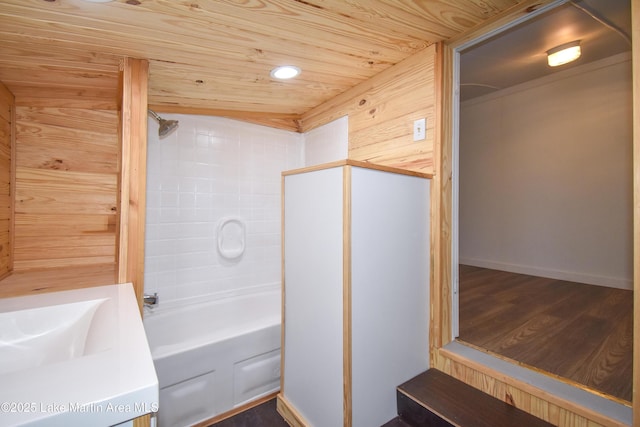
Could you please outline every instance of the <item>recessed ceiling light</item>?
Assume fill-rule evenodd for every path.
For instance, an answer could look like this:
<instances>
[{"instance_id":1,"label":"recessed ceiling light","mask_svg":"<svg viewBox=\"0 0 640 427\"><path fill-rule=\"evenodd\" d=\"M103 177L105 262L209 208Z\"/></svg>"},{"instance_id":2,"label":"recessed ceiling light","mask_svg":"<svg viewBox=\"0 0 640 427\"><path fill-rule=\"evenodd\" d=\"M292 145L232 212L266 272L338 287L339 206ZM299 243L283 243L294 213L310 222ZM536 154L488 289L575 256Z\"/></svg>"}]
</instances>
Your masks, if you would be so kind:
<instances>
[{"instance_id":1,"label":"recessed ceiling light","mask_svg":"<svg viewBox=\"0 0 640 427\"><path fill-rule=\"evenodd\" d=\"M570 62L577 60L581 55L580 40L563 44L553 48L547 51L548 59L548 65L552 67L563 65Z\"/></svg>"},{"instance_id":2,"label":"recessed ceiling light","mask_svg":"<svg viewBox=\"0 0 640 427\"><path fill-rule=\"evenodd\" d=\"M278 79L290 79L298 76L301 72L300 68L289 65L285 65L287 66L282 66L272 69L270 73L271 77Z\"/></svg>"}]
</instances>

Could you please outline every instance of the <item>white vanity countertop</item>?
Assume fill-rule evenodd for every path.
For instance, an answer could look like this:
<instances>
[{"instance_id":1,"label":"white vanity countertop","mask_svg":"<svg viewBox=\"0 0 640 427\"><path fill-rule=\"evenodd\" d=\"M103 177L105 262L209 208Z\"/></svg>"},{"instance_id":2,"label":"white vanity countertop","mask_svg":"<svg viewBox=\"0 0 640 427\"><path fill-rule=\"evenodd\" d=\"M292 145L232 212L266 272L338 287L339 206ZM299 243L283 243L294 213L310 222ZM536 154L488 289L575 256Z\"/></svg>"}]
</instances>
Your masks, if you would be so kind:
<instances>
[{"instance_id":1,"label":"white vanity countertop","mask_svg":"<svg viewBox=\"0 0 640 427\"><path fill-rule=\"evenodd\" d=\"M89 331L83 355L66 360L0 374L0 426L108 426L115 425L158 410L158 381L132 285L128 283L10 298L0 299L0 313L84 301L106 299L95 312Z\"/></svg>"}]
</instances>

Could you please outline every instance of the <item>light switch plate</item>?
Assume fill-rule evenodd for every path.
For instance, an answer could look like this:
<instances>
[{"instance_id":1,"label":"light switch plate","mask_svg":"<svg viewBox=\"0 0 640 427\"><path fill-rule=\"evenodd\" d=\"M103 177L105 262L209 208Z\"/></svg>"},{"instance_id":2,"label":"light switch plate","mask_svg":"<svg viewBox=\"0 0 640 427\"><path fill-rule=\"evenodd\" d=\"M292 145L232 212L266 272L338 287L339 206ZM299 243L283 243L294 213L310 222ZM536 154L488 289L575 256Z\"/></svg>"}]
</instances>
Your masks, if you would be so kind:
<instances>
[{"instance_id":1,"label":"light switch plate","mask_svg":"<svg viewBox=\"0 0 640 427\"><path fill-rule=\"evenodd\" d=\"M414 121L413 132L413 140L416 141L424 140L426 137L426 120L427 119L423 118Z\"/></svg>"}]
</instances>

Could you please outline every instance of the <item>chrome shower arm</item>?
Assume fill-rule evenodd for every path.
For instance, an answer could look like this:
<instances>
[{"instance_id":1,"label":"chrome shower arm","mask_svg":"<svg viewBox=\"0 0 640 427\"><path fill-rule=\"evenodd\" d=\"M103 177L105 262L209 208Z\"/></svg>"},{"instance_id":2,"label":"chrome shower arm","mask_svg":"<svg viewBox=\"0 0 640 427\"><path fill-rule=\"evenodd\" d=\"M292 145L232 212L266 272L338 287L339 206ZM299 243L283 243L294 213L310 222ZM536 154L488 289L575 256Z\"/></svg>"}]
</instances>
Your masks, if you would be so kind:
<instances>
[{"instance_id":1,"label":"chrome shower arm","mask_svg":"<svg viewBox=\"0 0 640 427\"><path fill-rule=\"evenodd\" d=\"M157 113L150 109L148 109L148 112L155 120L159 122L161 120L162 120L160 116Z\"/></svg>"}]
</instances>

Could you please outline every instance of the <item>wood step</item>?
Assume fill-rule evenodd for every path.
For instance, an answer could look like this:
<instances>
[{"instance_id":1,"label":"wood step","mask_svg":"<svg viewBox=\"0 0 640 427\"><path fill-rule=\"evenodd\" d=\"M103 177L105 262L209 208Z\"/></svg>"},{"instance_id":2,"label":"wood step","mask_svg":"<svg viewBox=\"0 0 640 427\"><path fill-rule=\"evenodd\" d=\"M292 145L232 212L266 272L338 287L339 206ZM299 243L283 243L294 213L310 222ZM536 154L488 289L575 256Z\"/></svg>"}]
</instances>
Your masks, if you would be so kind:
<instances>
[{"instance_id":1,"label":"wood step","mask_svg":"<svg viewBox=\"0 0 640 427\"><path fill-rule=\"evenodd\" d=\"M382 426L380 427L413 427L412 425L407 423L402 419L399 417L395 417L395 418L386 423Z\"/></svg>"},{"instance_id":2,"label":"wood step","mask_svg":"<svg viewBox=\"0 0 640 427\"><path fill-rule=\"evenodd\" d=\"M432 368L401 385L397 388L398 413L401 419L414 426L437 427L491 427L510 426L551 427L551 424L476 389L442 372Z\"/></svg>"}]
</instances>

